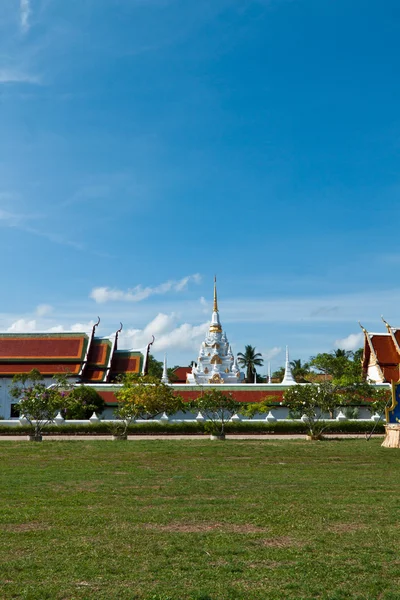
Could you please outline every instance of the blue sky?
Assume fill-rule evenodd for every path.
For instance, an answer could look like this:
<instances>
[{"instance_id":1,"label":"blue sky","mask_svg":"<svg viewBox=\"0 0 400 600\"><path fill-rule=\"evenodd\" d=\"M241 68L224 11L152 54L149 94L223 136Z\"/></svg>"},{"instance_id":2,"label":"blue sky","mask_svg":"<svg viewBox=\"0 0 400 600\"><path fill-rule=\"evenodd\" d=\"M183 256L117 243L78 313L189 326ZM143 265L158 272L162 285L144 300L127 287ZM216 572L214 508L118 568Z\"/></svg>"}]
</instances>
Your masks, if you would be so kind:
<instances>
[{"instance_id":1,"label":"blue sky","mask_svg":"<svg viewBox=\"0 0 400 600\"><path fill-rule=\"evenodd\" d=\"M383 330L380 315L400 327L400 285L397 280L400 258L396 227L400 216L399 150L400 144L399 91L400 5L394 1L259 0L2 0L0 23L0 247L2 259L1 330L10 331L86 328L101 315L101 334L108 335L124 322L123 345L141 347L154 332L154 352L160 359L167 350L170 364L186 364L195 357L210 315L213 275L218 275L221 319L236 352L251 343L278 367L284 360L284 347L288 343L293 358L303 358L338 346L357 347L360 343L358 320L372 330Z\"/></svg>"}]
</instances>

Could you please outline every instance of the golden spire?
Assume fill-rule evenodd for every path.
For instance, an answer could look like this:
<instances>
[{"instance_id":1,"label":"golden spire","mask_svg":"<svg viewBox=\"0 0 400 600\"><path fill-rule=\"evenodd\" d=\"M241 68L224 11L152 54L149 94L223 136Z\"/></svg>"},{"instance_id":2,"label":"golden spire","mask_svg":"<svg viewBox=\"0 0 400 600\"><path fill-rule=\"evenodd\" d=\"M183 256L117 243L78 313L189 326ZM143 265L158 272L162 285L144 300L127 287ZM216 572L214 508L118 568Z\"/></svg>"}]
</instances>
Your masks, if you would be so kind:
<instances>
[{"instance_id":1,"label":"golden spire","mask_svg":"<svg viewBox=\"0 0 400 600\"><path fill-rule=\"evenodd\" d=\"M217 300L216 279L216 275L214 278L214 296L213 309L212 318L209 331L211 332L209 333L220 333L222 332L222 328L219 319L218 304Z\"/></svg>"},{"instance_id":2,"label":"golden spire","mask_svg":"<svg viewBox=\"0 0 400 600\"><path fill-rule=\"evenodd\" d=\"M213 308L213 312L218 312L217 292L216 285L216 276L214 276L214 299Z\"/></svg>"}]
</instances>

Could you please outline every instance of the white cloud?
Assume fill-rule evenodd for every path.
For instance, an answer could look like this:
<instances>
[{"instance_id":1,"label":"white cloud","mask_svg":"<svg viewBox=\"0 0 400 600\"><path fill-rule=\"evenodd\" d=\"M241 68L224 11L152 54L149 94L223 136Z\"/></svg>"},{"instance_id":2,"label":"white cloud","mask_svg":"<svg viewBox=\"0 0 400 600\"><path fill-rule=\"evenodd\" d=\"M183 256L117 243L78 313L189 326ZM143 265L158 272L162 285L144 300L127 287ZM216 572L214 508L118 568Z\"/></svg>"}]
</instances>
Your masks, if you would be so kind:
<instances>
[{"instance_id":1,"label":"white cloud","mask_svg":"<svg viewBox=\"0 0 400 600\"><path fill-rule=\"evenodd\" d=\"M75 323L70 326L65 326L58 324L51 327L42 326L36 319L32 319L20 318L13 322L6 330L8 333L31 333L38 332L45 333L80 332L90 333L94 324L94 320L87 323ZM41 307L46 307L47 310L53 308L48 305L41 305ZM35 312L39 317L38 311Z\"/></svg>"},{"instance_id":2,"label":"white cloud","mask_svg":"<svg viewBox=\"0 0 400 600\"><path fill-rule=\"evenodd\" d=\"M282 349L281 347L276 346L262 353L263 358L268 361L268 360L272 360L273 358L281 353Z\"/></svg>"},{"instance_id":3,"label":"white cloud","mask_svg":"<svg viewBox=\"0 0 400 600\"><path fill-rule=\"evenodd\" d=\"M92 330L95 321L90 321L87 323L75 323L68 327L61 325L56 325L49 328L44 331L52 333L73 332L81 332L90 333ZM43 331L43 329L39 329L38 331Z\"/></svg>"},{"instance_id":4,"label":"white cloud","mask_svg":"<svg viewBox=\"0 0 400 600\"><path fill-rule=\"evenodd\" d=\"M363 345L364 334L361 332L357 334L351 334L345 338L339 339L335 341L335 347L340 348L346 350L355 350L359 348Z\"/></svg>"},{"instance_id":5,"label":"white cloud","mask_svg":"<svg viewBox=\"0 0 400 600\"><path fill-rule=\"evenodd\" d=\"M159 313L153 320L146 325L144 329L131 329L122 332L119 338L119 348L141 348L151 341L151 336L155 335L154 350L159 352L171 349L177 349L183 352L187 350L197 352L200 343L204 337L209 324L205 323L194 326L188 323L178 324L177 316L173 313L169 314Z\"/></svg>"},{"instance_id":6,"label":"white cloud","mask_svg":"<svg viewBox=\"0 0 400 600\"><path fill-rule=\"evenodd\" d=\"M30 0L20 0L20 24L22 32L25 33L29 30L30 26L29 19L31 11L30 2Z\"/></svg>"},{"instance_id":7,"label":"white cloud","mask_svg":"<svg viewBox=\"0 0 400 600\"><path fill-rule=\"evenodd\" d=\"M7 332L14 333L28 333L36 331L37 322L33 319L29 320L21 318L11 324L11 326L7 328Z\"/></svg>"},{"instance_id":8,"label":"white cloud","mask_svg":"<svg viewBox=\"0 0 400 600\"><path fill-rule=\"evenodd\" d=\"M201 277L198 273L193 275L189 275L178 281L174 280L170 280L154 287L143 287L139 284L133 288L126 291L115 289L111 289L107 287L98 287L93 289L90 294L90 298L94 299L96 303L104 303L112 301L135 302L141 301L153 295L160 295L172 291L180 292L186 289L189 282L200 283Z\"/></svg>"},{"instance_id":9,"label":"white cloud","mask_svg":"<svg viewBox=\"0 0 400 600\"><path fill-rule=\"evenodd\" d=\"M51 305L45 304L41 304L39 305L38 305L35 312L38 317L42 317L47 315L51 313L53 311L53 307Z\"/></svg>"}]
</instances>

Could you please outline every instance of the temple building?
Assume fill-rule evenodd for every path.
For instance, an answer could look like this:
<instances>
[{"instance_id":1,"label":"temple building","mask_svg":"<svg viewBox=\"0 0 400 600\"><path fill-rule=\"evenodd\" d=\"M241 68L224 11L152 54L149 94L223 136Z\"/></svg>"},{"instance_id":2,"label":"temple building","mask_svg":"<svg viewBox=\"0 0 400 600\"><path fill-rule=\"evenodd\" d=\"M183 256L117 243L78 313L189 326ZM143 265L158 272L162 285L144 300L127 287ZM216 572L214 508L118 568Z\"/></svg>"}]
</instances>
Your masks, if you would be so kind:
<instances>
[{"instance_id":1,"label":"temple building","mask_svg":"<svg viewBox=\"0 0 400 600\"><path fill-rule=\"evenodd\" d=\"M381 317L386 327L386 333L373 333L369 332L360 324L364 334L364 348L362 364L364 374L368 381L375 383L389 383L393 381L398 382L400 379L400 329L391 326Z\"/></svg>"},{"instance_id":2,"label":"temple building","mask_svg":"<svg viewBox=\"0 0 400 600\"><path fill-rule=\"evenodd\" d=\"M7 418L11 409L11 400L8 392L13 376L17 374L28 373L34 369L38 370L50 385L55 374L66 374L72 382L88 384L104 384L116 382L120 376L129 373L146 373L147 360L151 343L141 350L118 350L118 337L122 327L111 337L96 337L96 330L100 322L100 318L89 334L84 332L42 333L0 333L0 415Z\"/></svg>"},{"instance_id":3,"label":"temple building","mask_svg":"<svg viewBox=\"0 0 400 600\"><path fill-rule=\"evenodd\" d=\"M216 282L216 277L214 280L214 294L213 309L210 326L205 338L205 341L201 343L197 364L192 367L192 372L187 374L187 383L200 385L209 384L236 384L244 381L244 373L240 371L225 332L223 332L219 316Z\"/></svg>"}]
</instances>

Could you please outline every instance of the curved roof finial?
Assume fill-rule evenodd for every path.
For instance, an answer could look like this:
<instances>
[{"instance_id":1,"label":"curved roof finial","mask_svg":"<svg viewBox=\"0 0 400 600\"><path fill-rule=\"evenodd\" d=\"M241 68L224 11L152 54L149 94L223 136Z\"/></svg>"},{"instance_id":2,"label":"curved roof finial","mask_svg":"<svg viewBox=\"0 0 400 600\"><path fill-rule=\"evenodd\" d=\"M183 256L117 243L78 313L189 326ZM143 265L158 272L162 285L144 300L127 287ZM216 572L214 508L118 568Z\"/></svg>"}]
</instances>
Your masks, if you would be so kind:
<instances>
[{"instance_id":1,"label":"curved roof finial","mask_svg":"<svg viewBox=\"0 0 400 600\"><path fill-rule=\"evenodd\" d=\"M382 314L381 317L382 320L389 332L391 331L391 327L388 323L384 318Z\"/></svg>"},{"instance_id":2,"label":"curved roof finial","mask_svg":"<svg viewBox=\"0 0 400 600\"><path fill-rule=\"evenodd\" d=\"M123 329L123 325L121 321L120 323L120 327L117 331L116 333L121 333L122 329Z\"/></svg>"},{"instance_id":3,"label":"curved roof finial","mask_svg":"<svg viewBox=\"0 0 400 600\"><path fill-rule=\"evenodd\" d=\"M367 333L367 330L364 328L360 322L359 320L358 323L360 327L365 334Z\"/></svg>"},{"instance_id":4,"label":"curved roof finial","mask_svg":"<svg viewBox=\"0 0 400 600\"><path fill-rule=\"evenodd\" d=\"M98 315L97 320L98 318L97 323L94 324L94 328L97 328L100 323L100 315L99 317Z\"/></svg>"}]
</instances>

